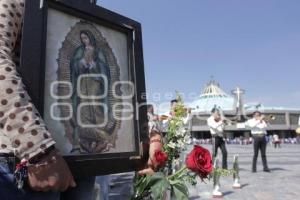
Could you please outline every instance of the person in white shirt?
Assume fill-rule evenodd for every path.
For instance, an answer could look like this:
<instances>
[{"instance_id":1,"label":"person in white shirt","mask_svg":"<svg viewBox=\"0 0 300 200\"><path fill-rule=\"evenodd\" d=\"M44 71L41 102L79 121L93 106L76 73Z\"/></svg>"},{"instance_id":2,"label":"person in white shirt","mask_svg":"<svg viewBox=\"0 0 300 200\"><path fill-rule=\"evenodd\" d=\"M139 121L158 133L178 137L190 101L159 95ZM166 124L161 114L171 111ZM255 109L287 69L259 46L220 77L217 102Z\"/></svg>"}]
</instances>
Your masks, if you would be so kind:
<instances>
[{"instance_id":1,"label":"person in white shirt","mask_svg":"<svg viewBox=\"0 0 300 200\"><path fill-rule=\"evenodd\" d=\"M153 130L155 130L159 132L161 132L161 121L160 116L154 113L154 106L152 104L148 104L147 107L148 124L149 129L149 133Z\"/></svg>"},{"instance_id":2,"label":"person in white shirt","mask_svg":"<svg viewBox=\"0 0 300 200\"><path fill-rule=\"evenodd\" d=\"M185 107L186 116L183 118L183 122L186 126L191 118L191 108L189 108ZM171 100L171 110L169 114L172 117L176 116L175 115L175 109L177 105L178 101L175 99L173 100Z\"/></svg>"},{"instance_id":3,"label":"person in white shirt","mask_svg":"<svg viewBox=\"0 0 300 200\"><path fill-rule=\"evenodd\" d=\"M275 135L274 133L273 138L274 147L277 148L277 145L280 149L280 142L279 137L276 133Z\"/></svg>"},{"instance_id":4,"label":"person in white shirt","mask_svg":"<svg viewBox=\"0 0 300 200\"><path fill-rule=\"evenodd\" d=\"M266 148L267 142L266 137L267 133L266 128L267 128L267 124L264 119L264 118L261 113L262 112L256 111L253 114L253 118L249 120L245 123L246 127L250 128L253 139L254 154L253 158L252 167L252 172L255 173L256 171L256 167L257 159L259 151L261 152L262 161L263 165L263 171L268 172L270 172L270 169L268 168L266 154Z\"/></svg>"},{"instance_id":5,"label":"person in white shirt","mask_svg":"<svg viewBox=\"0 0 300 200\"><path fill-rule=\"evenodd\" d=\"M225 124L221 117L220 112L217 108L213 108L211 112L211 116L207 119L207 125L209 126L211 135L212 135L213 139L213 156L214 158L217 156L218 148L220 148L222 152L222 167L223 169L227 169L227 152L225 142L223 135Z\"/></svg>"},{"instance_id":6,"label":"person in white shirt","mask_svg":"<svg viewBox=\"0 0 300 200\"><path fill-rule=\"evenodd\" d=\"M159 120L161 120L161 128L162 132L166 132L168 128L168 125L169 119L175 116L175 109L178 102L177 99L174 99L170 101L170 112L167 114L166 114L159 116ZM184 124L184 125L188 125L188 124L190 121L192 116L191 113L191 108L186 108L186 116L182 119Z\"/></svg>"}]
</instances>

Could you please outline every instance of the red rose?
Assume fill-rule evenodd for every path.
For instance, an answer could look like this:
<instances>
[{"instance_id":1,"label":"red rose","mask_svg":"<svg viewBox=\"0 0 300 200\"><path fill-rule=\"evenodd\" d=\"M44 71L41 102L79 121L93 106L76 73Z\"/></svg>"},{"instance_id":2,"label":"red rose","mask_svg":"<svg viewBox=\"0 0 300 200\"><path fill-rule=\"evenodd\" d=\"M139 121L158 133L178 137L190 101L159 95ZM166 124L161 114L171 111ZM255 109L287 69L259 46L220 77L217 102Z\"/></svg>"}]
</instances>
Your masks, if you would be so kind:
<instances>
[{"instance_id":1,"label":"red rose","mask_svg":"<svg viewBox=\"0 0 300 200\"><path fill-rule=\"evenodd\" d=\"M167 153L164 152L160 150L157 150L156 152L155 150L154 157L157 165L160 166L164 165L164 164L166 161L168 157Z\"/></svg>"},{"instance_id":2,"label":"red rose","mask_svg":"<svg viewBox=\"0 0 300 200\"><path fill-rule=\"evenodd\" d=\"M212 159L209 151L206 149L198 145L195 145L193 150L187 155L186 160L186 166L192 171L197 173L201 178L201 179L206 178L208 174L212 171Z\"/></svg>"}]
</instances>

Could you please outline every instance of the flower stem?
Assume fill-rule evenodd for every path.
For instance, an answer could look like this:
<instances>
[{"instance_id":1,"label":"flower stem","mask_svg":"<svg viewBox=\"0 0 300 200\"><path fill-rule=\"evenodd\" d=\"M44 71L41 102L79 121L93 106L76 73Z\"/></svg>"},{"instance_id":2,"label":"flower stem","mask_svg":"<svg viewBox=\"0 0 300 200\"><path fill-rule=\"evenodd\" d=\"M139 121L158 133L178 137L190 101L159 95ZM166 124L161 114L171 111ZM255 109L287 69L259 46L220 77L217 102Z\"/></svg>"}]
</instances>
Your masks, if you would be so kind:
<instances>
[{"instance_id":1,"label":"flower stem","mask_svg":"<svg viewBox=\"0 0 300 200\"><path fill-rule=\"evenodd\" d=\"M173 174L167 177L167 179L171 179L175 177L180 174L188 168L185 166L182 167L182 168L177 171Z\"/></svg>"}]
</instances>

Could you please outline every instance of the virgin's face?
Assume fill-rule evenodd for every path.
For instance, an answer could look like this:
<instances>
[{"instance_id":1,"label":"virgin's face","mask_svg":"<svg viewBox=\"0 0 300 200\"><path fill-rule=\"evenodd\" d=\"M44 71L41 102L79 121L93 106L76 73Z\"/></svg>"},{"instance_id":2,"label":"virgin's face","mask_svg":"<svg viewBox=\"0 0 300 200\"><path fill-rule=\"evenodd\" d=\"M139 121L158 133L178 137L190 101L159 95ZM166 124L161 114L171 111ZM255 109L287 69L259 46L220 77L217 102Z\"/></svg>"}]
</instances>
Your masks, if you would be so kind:
<instances>
[{"instance_id":1,"label":"virgin's face","mask_svg":"<svg viewBox=\"0 0 300 200\"><path fill-rule=\"evenodd\" d=\"M82 33L81 33L80 37L83 44L86 46L90 45L90 40L88 36L86 34Z\"/></svg>"}]
</instances>

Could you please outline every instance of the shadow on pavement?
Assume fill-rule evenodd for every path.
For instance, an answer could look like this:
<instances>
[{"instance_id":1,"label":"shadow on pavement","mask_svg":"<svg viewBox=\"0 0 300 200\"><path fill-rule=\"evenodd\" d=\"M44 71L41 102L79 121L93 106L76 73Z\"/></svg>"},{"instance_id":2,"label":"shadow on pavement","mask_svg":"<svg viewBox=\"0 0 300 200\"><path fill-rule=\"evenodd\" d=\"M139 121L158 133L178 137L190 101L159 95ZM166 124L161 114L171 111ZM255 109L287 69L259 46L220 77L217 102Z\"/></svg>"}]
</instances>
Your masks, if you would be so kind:
<instances>
[{"instance_id":1,"label":"shadow on pavement","mask_svg":"<svg viewBox=\"0 0 300 200\"><path fill-rule=\"evenodd\" d=\"M239 168L239 171L250 171L250 169L243 168Z\"/></svg>"},{"instance_id":2,"label":"shadow on pavement","mask_svg":"<svg viewBox=\"0 0 300 200\"><path fill-rule=\"evenodd\" d=\"M226 196L231 194L235 192L231 191L225 191L227 192L223 192L223 196Z\"/></svg>"},{"instance_id":3,"label":"shadow on pavement","mask_svg":"<svg viewBox=\"0 0 300 200\"><path fill-rule=\"evenodd\" d=\"M198 196L195 196L189 197L189 200L199 200L200 198L199 194Z\"/></svg>"},{"instance_id":4,"label":"shadow on pavement","mask_svg":"<svg viewBox=\"0 0 300 200\"><path fill-rule=\"evenodd\" d=\"M247 183L246 184L242 184L241 187L241 189L250 185Z\"/></svg>"},{"instance_id":5,"label":"shadow on pavement","mask_svg":"<svg viewBox=\"0 0 300 200\"><path fill-rule=\"evenodd\" d=\"M282 168L277 168L279 167L275 168L270 168L271 171L287 171L289 170Z\"/></svg>"}]
</instances>

